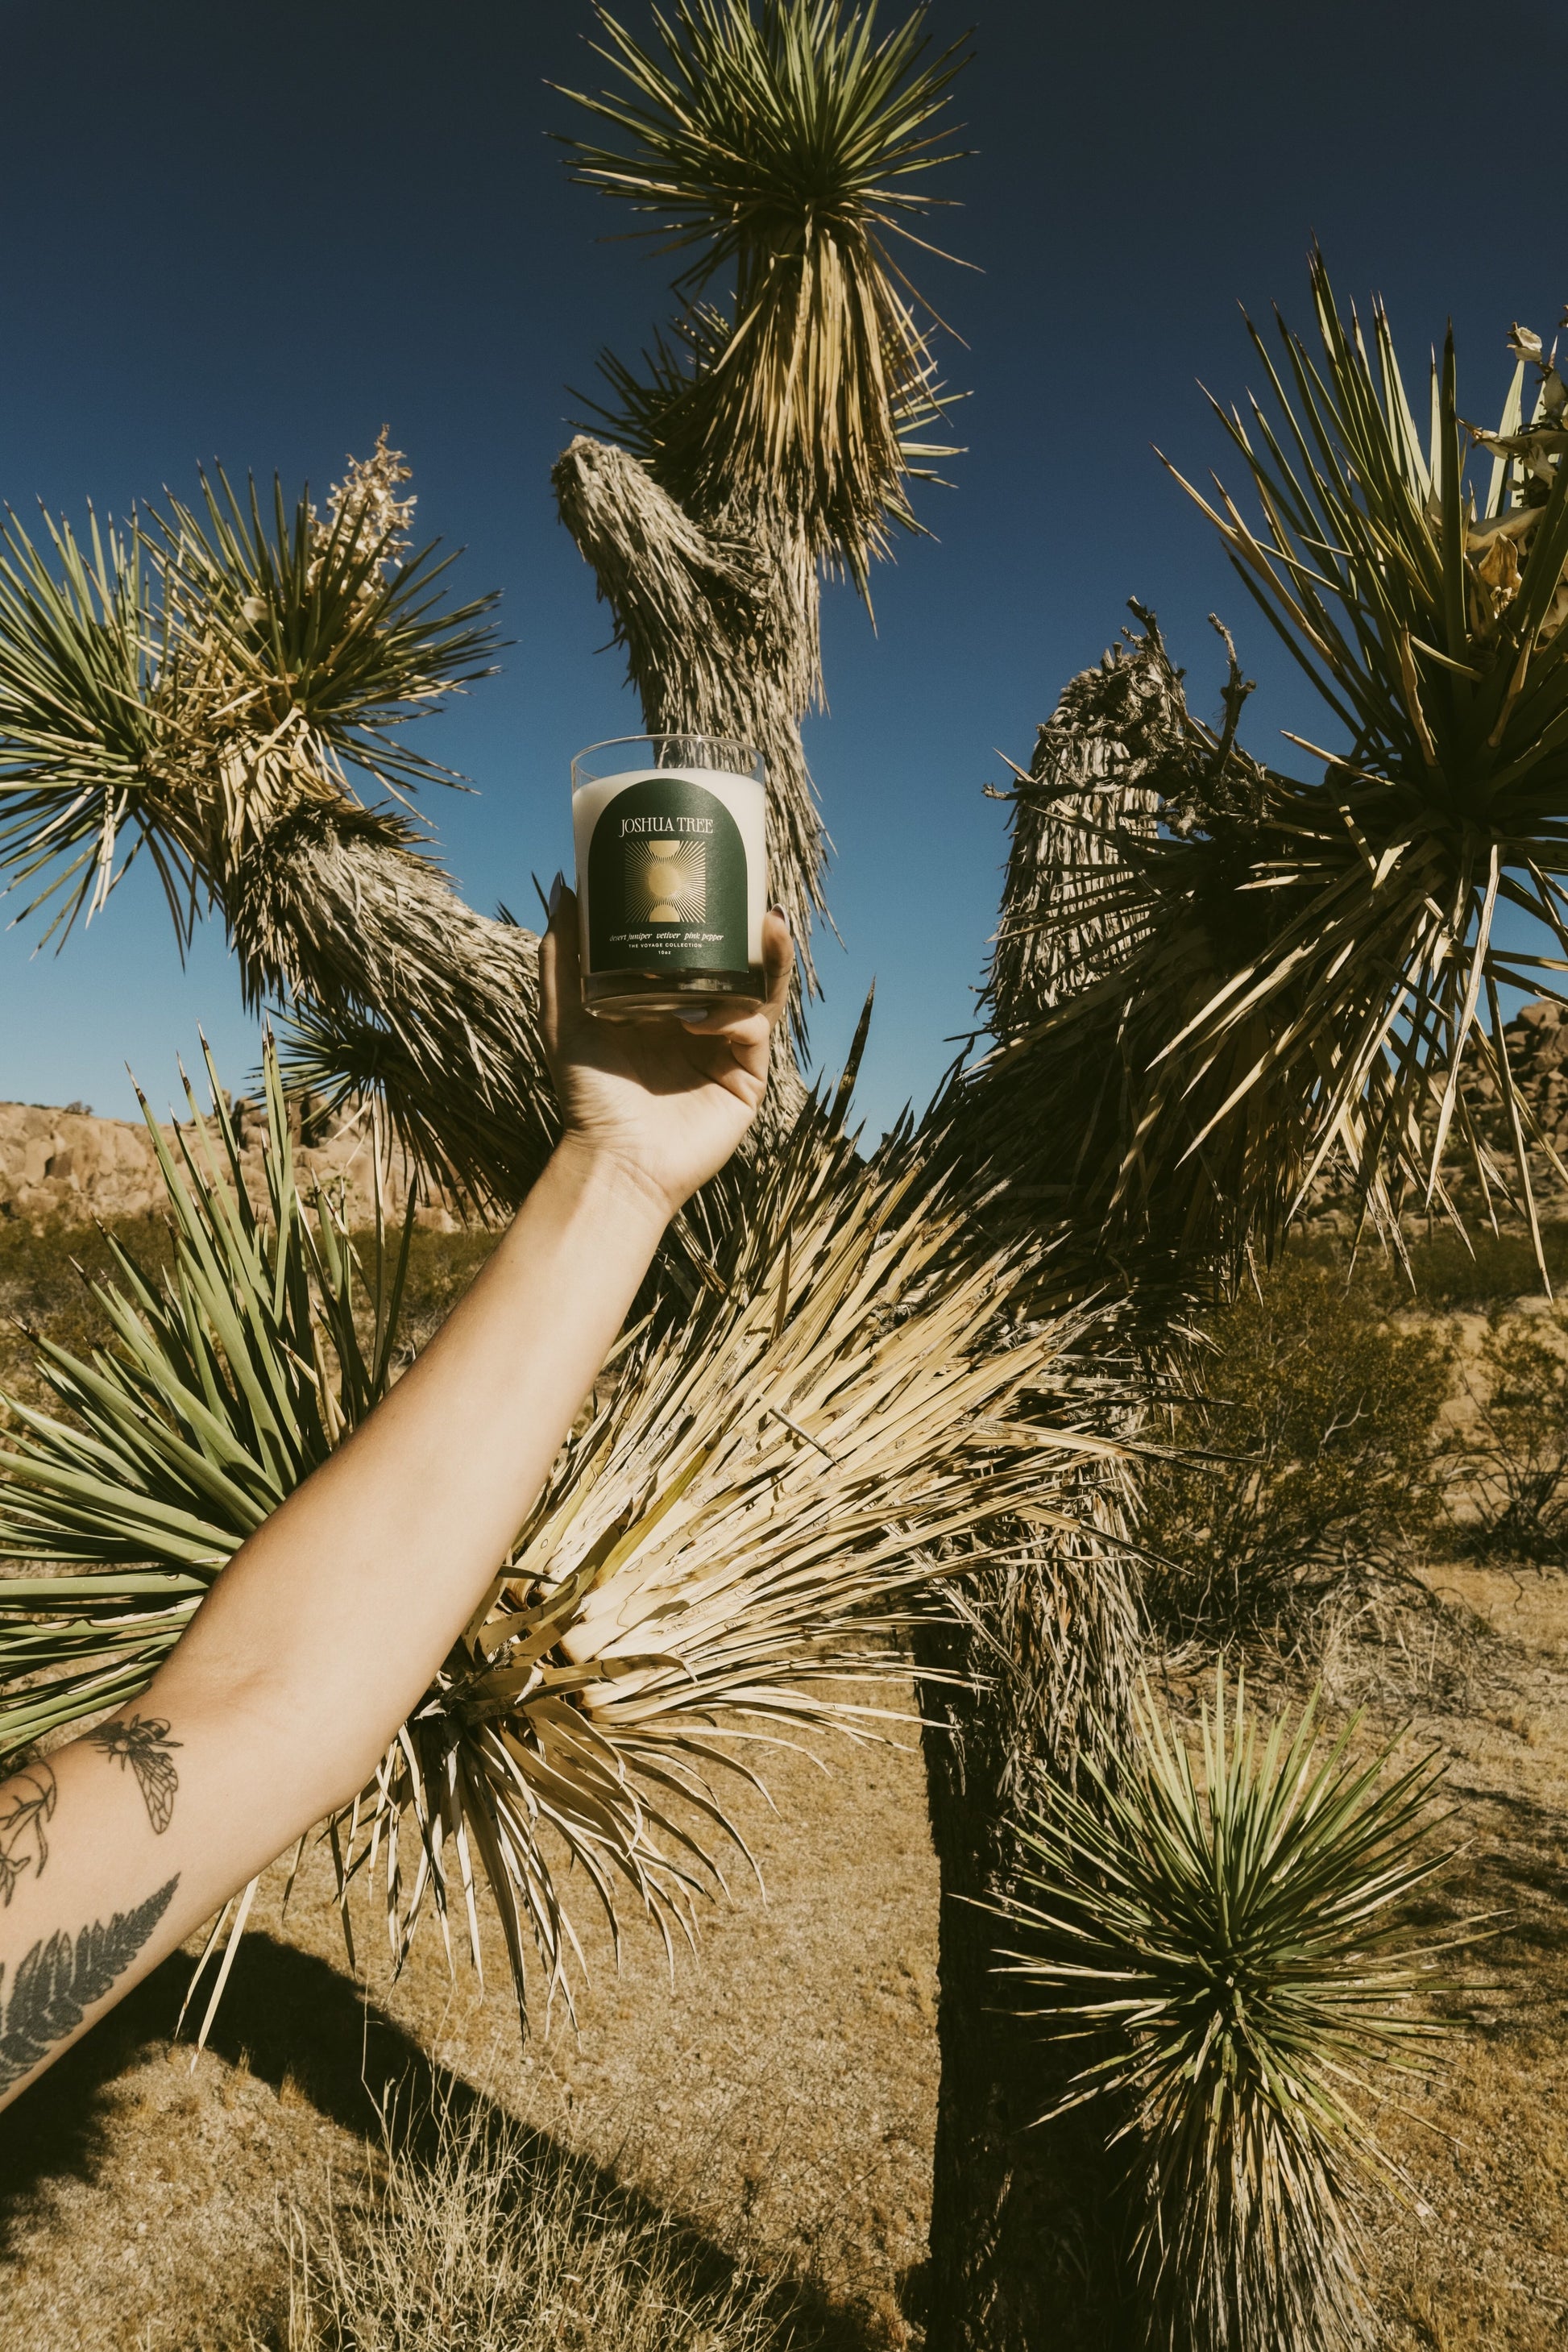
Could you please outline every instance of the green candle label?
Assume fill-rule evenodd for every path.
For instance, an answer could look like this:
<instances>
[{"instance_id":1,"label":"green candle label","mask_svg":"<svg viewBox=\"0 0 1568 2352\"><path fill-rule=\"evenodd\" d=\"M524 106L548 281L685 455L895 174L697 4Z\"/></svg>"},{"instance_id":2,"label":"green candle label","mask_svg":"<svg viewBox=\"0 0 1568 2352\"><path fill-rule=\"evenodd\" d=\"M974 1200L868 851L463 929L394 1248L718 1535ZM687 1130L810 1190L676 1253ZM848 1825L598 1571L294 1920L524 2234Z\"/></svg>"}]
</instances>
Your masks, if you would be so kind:
<instances>
[{"instance_id":1,"label":"green candle label","mask_svg":"<svg viewBox=\"0 0 1568 2352\"><path fill-rule=\"evenodd\" d=\"M626 787L605 805L595 820L587 866L590 966L595 974L621 970L745 971L749 964L746 848L735 820L717 796L687 778L657 773Z\"/></svg>"}]
</instances>

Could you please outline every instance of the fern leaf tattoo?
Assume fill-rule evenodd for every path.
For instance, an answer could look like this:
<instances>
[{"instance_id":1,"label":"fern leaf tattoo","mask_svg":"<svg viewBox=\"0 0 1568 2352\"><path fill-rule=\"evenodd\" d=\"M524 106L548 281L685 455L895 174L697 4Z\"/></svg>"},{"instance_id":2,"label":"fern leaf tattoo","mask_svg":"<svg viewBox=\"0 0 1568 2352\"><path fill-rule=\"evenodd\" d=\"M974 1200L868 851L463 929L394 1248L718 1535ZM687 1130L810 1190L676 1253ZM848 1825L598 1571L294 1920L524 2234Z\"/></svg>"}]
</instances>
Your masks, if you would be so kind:
<instances>
[{"instance_id":1,"label":"fern leaf tattoo","mask_svg":"<svg viewBox=\"0 0 1568 2352\"><path fill-rule=\"evenodd\" d=\"M128 1720L109 1720L84 1734L85 1740L101 1748L110 1758L119 1759L122 1771L128 1764L136 1775L154 1833L162 1834L170 1825L178 1781L177 1772L169 1759L169 1751L183 1744L169 1738L170 1725L167 1719L133 1714Z\"/></svg>"},{"instance_id":2,"label":"fern leaf tattoo","mask_svg":"<svg viewBox=\"0 0 1568 2352\"><path fill-rule=\"evenodd\" d=\"M16 1964L0 2035L0 2093L31 2071L79 2026L88 2009L102 1999L136 1958L168 1906L179 1881L177 1874L132 1911L114 1914L107 1927L97 1921L83 1927L74 1939L63 1930L37 1943ZM0 1963L0 1995L4 1990L4 1966Z\"/></svg>"}]
</instances>

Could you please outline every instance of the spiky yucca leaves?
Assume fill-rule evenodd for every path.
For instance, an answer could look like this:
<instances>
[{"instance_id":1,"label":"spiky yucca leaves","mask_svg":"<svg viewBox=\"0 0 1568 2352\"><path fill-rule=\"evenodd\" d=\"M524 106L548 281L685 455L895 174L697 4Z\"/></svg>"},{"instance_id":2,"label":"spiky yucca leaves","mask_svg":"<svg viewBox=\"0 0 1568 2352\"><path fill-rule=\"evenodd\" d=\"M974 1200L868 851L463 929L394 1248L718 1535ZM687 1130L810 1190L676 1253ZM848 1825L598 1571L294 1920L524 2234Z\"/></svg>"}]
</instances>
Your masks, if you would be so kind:
<instances>
[{"instance_id":1,"label":"spiky yucca leaves","mask_svg":"<svg viewBox=\"0 0 1568 2352\"><path fill-rule=\"evenodd\" d=\"M409 559L356 478L374 474L384 450L341 485L325 520L302 497L289 511L278 484L267 512L253 482L243 504L222 475L204 482L200 511L175 501L119 532L91 523L86 550L65 523L47 522L53 563L13 520L0 562L0 863L39 889L32 908L58 898L63 922L101 905L118 872L145 845L156 857L186 926L279 818L300 806L351 803L344 764L401 792L446 774L403 743L398 731L418 710L486 669L489 599L442 612L437 583L446 567L429 551ZM248 970L251 986L276 984L270 972Z\"/></svg>"},{"instance_id":2,"label":"spiky yucca leaves","mask_svg":"<svg viewBox=\"0 0 1568 2352\"><path fill-rule=\"evenodd\" d=\"M226 1559L385 1392L395 1346L403 1258L376 1253L374 1286L367 1292L332 1204L303 1202L296 1185L276 1059L268 1050L264 1078L268 1130L265 1202L252 1202L242 1183L238 1139L210 1065L215 1107L210 1122L195 1116L172 1147L148 1110L145 1121L167 1195L174 1263L161 1281L145 1277L120 1241L108 1237L119 1278L91 1286L114 1338L88 1362L35 1335L37 1372L61 1408L57 1416L5 1398L5 1439L0 1452L0 1559L47 1562L77 1572L0 1579L0 1753L13 1753L47 1733L135 1696L180 1635Z\"/></svg>"},{"instance_id":3,"label":"spiky yucca leaves","mask_svg":"<svg viewBox=\"0 0 1568 2352\"><path fill-rule=\"evenodd\" d=\"M1073 1465L1100 1450L1092 1433L1041 1422L1064 1332L1053 1325L989 1346L1017 1280L1016 1264L967 1248L963 1206L933 1199L907 1134L868 1167L831 1116L809 1106L779 1157L764 1203L726 1240L713 1291L634 1330L479 1612L359 1802L331 1828L343 1879L381 1880L395 1954L402 1958L424 1912L466 1911L478 1958L475 1889L481 1870L495 1894L521 2000L531 1944L551 1990L563 1990L576 1935L547 1830L553 1832L615 1924L627 1901L666 1933L692 1932L697 1893L720 1880L719 1843L741 1843L721 1793L761 1741L833 1729L864 1738L879 1722L876 1684L908 1669L879 1635L942 1585L949 1555L982 1562L1063 1524ZM233 1551L384 1392L397 1349L398 1274L377 1240L368 1303L331 1202L296 1191L276 1064L268 1059L268 1203L259 1211L239 1191L238 1147L222 1103L183 1139L179 1160L156 1139L174 1224L175 1265L161 1286L145 1282L121 1254L120 1283L100 1292L116 1340L89 1365L40 1341L37 1369L66 1411L54 1416L12 1405L17 1427L0 1460L0 1554L73 1570L0 1581L0 1746L6 1750L137 1694Z\"/></svg>"},{"instance_id":4,"label":"spiky yucca leaves","mask_svg":"<svg viewBox=\"0 0 1568 2352\"><path fill-rule=\"evenodd\" d=\"M178 921L184 921L189 867L178 842L142 817L157 758L160 732L150 706L157 646L144 554L136 531L104 530L91 514L86 547L65 523L45 518L54 564L13 520L5 528L0 564L0 869L12 886L40 886L34 906L58 893L65 902L56 920L65 926L101 907L125 862L145 845L153 858Z\"/></svg>"},{"instance_id":5,"label":"spiky yucca leaves","mask_svg":"<svg viewBox=\"0 0 1568 2352\"><path fill-rule=\"evenodd\" d=\"M1310 972L1299 1018L1280 1023L1276 1060L1333 1045L1321 1127L1338 1121L1365 1170L1375 1153L1438 1199L1450 1139L1457 1141L1484 1202L1505 1181L1535 1226L1532 1150L1559 1181L1566 1172L1510 1081L1499 987L1516 981L1533 991L1568 944L1563 879L1568 869L1568 640L1562 632L1568 547L1568 478L1562 380L1526 330L1509 338L1516 369L1496 436L1464 426L1451 332L1430 383L1430 440L1423 449L1384 312L1374 309L1371 352L1355 318L1341 318L1320 256L1311 276L1318 353L1281 327L1281 369L1253 331L1276 410L1226 419L1262 510L1255 530L1222 490L1218 509L1199 500L1223 534L1240 573L1348 738L1318 789L1275 782L1270 853L1258 882L1286 899L1253 992L1260 1003L1289 998L1291 964ZM1472 1081L1484 1069L1500 1081L1506 1114L1501 1170L1487 1150ZM1189 1071L1213 1056L1236 1012L1215 1005L1178 1047ZM1503 910L1526 918L1546 956L1496 936ZM1538 381L1531 424L1521 431L1522 390L1531 363ZM1484 461L1474 480L1467 466L1466 433Z\"/></svg>"},{"instance_id":6,"label":"spiky yucca leaves","mask_svg":"<svg viewBox=\"0 0 1568 2352\"><path fill-rule=\"evenodd\" d=\"M1399 1948L1401 1906L1447 1860L1432 1844L1433 1791L1442 1768L1430 1757L1395 1770L1388 1748L1362 1762L1352 1755L1360 1717L1324 1746L1310 1703L1293 1727L1283 1716L1261 1730L1239 1679L1232 1699L1218 1671L1213 1711L1204 1708L1199 1756L1163 1727L1146 1694L1136 1709L1137 1745L1116 1774L1090 1766L1093 1790L1058 1792L1025 1829L1033 1873L1005 1916L1028 1940L1008 1958L1054 2035L1088 2043L1090 2053L1062 2105L1111 2096L1131 2104L1130 2183L1140 2215L1137 2247L1146 2299L1146 2342L1160 2352L1345 2352L1370 2340L1371 2316L1361 2284L1362 2191L1369 2177L1398 2180L1367 2119L1368 2069L1430 2064L1430 2042L1444 2028L1414 2000L1432 1980L1433 1952Z\"/></svg>"},{"instance_id":7,"label":"spiky yucca leaves","mask_svg":"<svg viewBox=\"0 0 1568 2352\"><path fill-rule=\"evenodd\" d=\"M1233 740L1245 683L1233 665L1223 730L1193 720L1173 676L1163 746L1140 779L1159 794L1160 828L1121 821L1069 904L1024 903L1024 926L1038 918L1037 953L1067 952L1086 921L1117 947L1121 968L1016 1028L984 1073L1003 1133L1122 1259L1150 1240L1169 1257L1234 1261L1250 1236L1272 1244L1304 1186L1338 1155L1376 1215L1405 1187L1441 1207L1456 1157L1485 1214L1507 1196L1536 1224L1539 1171L1566 1174L1510 1076L1499 991L1511 982L1534 989L1552 959L1498 938L1500 913L1531 919L1552 954L1568 950L1568 635L1557 625L1568 546L1568 488L1549 369L1536 427L1518 434L1518 379L1474 503L1468 488L1451 347L1434 383L1432 450L1418 447L1385 320L1374 320L1375 366L1355 326L1341 320L1318 262L1313 266L1321 355L1287 333L1284 373L1269 371L1279 419L1255 406L1251 432L1231 420L1264 511L1256 531L1228 499L1213 514L1247 581L1345 729L1349 747L1308 784L1258 764ZM1043 809L1047 795L1031 781L1020 798Z\"/></svg>"},{"instance_id":8,"label":"spiky yucca leaves","mask_svg":"<svg viewBox=\"0 0 1568 2352\"><path fill-rule=\"evenodd\" d=\"M411 1723L407 1780L395 1785L437 1846L466 1825L476 1844L499 1822L499 1864L521 1899L532 1859L529 1816L571 1803L556 1821L614 1916L610 1874L626 1873L663 1928L690 1927L689 1896L712 1857L684 1843L668 1802L683 1797L728 1838L718 1783L739 1765L735 1743L834 1727L855 1734L876 1710L822 1685L908 1672L898 1652L864 1643L881 1620L917 1607L955 1547L962 1566L1018 1549L1065 1519L1067 1470L1095 1441L1089 1433L1048 1436L1018 1408L1048 1380L1063 1335L1044 1328L1012 1350L975 1346L1017 1276L1002 1260L954 1263L963 1215L930 1202L909 1151L862 1172L809 1112L771 1173L767 1208L719 1257L725 1290L632 1345L594 1425L573 1440L489 1606L451 1668L460 1706ZM564 1925L544 1887L526 1891L535 1937L560 1981Z\"/></svg>"},{"instance_id":9,"label":"spiky yucca leaves","mask_svg":"<svg viewBox=\"0 0 1568 2352\"><path fill-rule=\"evenodd\" d=\"M408 745L403 730L450 689L485 673L488 598L451 610L441 604L445 560L407 551L407 471L383 435L372 457L350 467L321 516L307 499L238 498L219 474L195 509L175 502L121 535L92 526L86 546L54 523L46 551L12 523L0 563L0 870L35 893L26 912L54 900L56 929L99 910L128 862L143 848L157 866L182 942L206 905L216 902L235 942L248 998L279 994L301 1018L300 1068L327 1094L374 1084L403 1139L435 1176L480 1202L516 1201L538 1170L553 1133L553 1100L538 1044L534 935L510 922L488 922L462 904L394 801L447 773Z\"/></svg>"},{"instance_id":10,"label":"spiky yucca leaves","mask_svg":"<svg viewBox=\"0 0 1568 2352\"><path fill-rule=\"evenodd\" d=\"M953 51L924 66L923 11L878 40L871 10L845 12L837 0L766 0L758 18L746 0L682 0L671 16L658 18L659 53L645 48L603 9L601 55L618 76L610 91L577 100L626 142L620 147L573 141L578 176L649 216L648 233L694 257L677 288L689 297L732 277L732 316L692 299L670 342L660 341L644 373L608 359L610 446L579 436L555 468L559 508L612 609L650 732L717 731L756 743L769 760L771 887L790 915L810 986L809 922L821 908L826 840L800 740L799 721L819 698L818 567L845 568L863 590L894 524L915 528L907 486L949 452L920 437L942 419L923 310L887 247L927 202L911 183L941 161L934 124L961 61Z\"/></svg>"},{"instance_id":11,"label":"spiky yucca leaves","mask_svg":"<svg viewBox=\"0 0 1568 2352\"><path fill-rule=\"evenodd\" d=\"M889 520L914 527L903 484L948 451L911 442L942 416L921 309L887 246L928 208L931 200L910 184L948 160L934 125L963 60L957 45L925 66L924 8L877 40L874 6L846 13L839 0L764 0L759 20L746 0L677 0L671 16L658 19L663 55L647 50L603 7L596 7L605 59L619 76L613 92L574 96L625 144L573 141L576 176L645 213L662 249L694 253L676 290L695 296L719 279L734 306L730 318L704 306L689 314L680 348L661 347L647 383L612 362L616 431L689 512L710 520L734 509L774 508L810 558L842 562L864 589L873 558L886 551Z\"/></svg>"}]
</instances>

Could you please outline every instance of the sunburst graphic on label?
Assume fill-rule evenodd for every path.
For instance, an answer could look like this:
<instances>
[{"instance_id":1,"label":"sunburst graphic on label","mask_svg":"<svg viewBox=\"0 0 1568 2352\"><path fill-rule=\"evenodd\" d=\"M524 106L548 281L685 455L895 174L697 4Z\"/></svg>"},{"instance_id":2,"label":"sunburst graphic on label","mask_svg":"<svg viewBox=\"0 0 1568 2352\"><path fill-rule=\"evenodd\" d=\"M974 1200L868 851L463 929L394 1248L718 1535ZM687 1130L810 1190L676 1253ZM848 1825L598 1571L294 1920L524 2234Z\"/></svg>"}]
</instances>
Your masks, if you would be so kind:
<instances>
[{"instance_id":1,"label":"sunburst graphic on label","mask_svg":"<svg viewBox=\"0 0 1568 2352\"><path fill-rule=\"evenodd\" d=\"M627 914L632 920L657 923L693 923L704 920L706 903L706 862L704 844L677 839L655 837L626 845Z\"/></svg>"}]
</instances>

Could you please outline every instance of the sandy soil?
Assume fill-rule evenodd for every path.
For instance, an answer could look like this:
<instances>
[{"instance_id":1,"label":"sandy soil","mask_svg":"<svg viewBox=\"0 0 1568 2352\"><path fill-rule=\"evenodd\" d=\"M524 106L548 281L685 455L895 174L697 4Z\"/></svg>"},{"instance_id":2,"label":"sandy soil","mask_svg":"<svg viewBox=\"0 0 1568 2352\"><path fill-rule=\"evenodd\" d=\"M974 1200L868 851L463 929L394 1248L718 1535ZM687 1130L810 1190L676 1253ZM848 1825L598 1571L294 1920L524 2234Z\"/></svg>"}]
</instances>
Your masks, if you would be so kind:
<instances>
[{"instance_id":1,"label":"sandy soil","mask_svg":"<svg viewBox=\"0 0 1568 2352\"><path fill-rule=\"evenodd\" d=\"M1489 1912L1499 1933L1458 1965L1479 1987L1452 2004L1468 2021L1442 2077L1408 2102L1408 2115L1388 2116L1384 2133L1428 2210L1388 2216L1382 2294L1393 2351L1490 2347L1541 2352L1568 2343L1568 1582L1562 1575L1452 1567L1432 1572L1433 1586L1471 1618L1453 1627L1447 1689L1413 1693L1412 1728L1438 1738L1451 1759L1447 1789L1466 1848L1430 1909L1434 1922Z\"/></svg>"},{"instance_id":2,"label":"sandy soil","mask_svg":"<svg viewBox=\"0 0 1568 2352\"><path fill-rule=\"evenodd\" d=\"M321 1864L309 1866L287 1922L279 1917L280 1873L268 1887L205 2056L170 2042L185 1967L174 1962L0 2122L0 2339L11 2352L226 2352L267 2321L282 2268L276 2218L289 2194L321 2195L327 2165L354 2179L375 2136L374 2095L403 2081L409 2095L491 2098L637 2185L721 2247L763 2253L800 2279L829 2344L856 2352L912 2344L928 2189L936 2058L932 2009L936 1885L917 1752L889 1749L837 1757L829 1778L792 1754L772 1769L777 1814L753 1801L744 1811L769 1892L739 1882L671 1982L649 1936L633 1935L618 1976L601 1937L575 2033L560 2016L521 2051L499 1958L482 2002L463 1968L452 1981L432 1936L397 1984L365 1931L359 1982L346 1965ZM1390 2083L1384 2137L1410 2174L1417 2203L1377 2215L1378 2292L1391 2352L1455 2352L1472 2346L1545 2352L1568 2341L1568 2128L1563 2118L1568 2035L1568 1580L1456 1568L1433 1577L1461 1615L1393 1651L1347 1650L1332 1661L1333 1694L1347 1701L1375 1678L1415 1730L1443 1742L1464 1854L1431 1906L1432 1922L1501 1909L1503 1933L1464 1969L1487 1983L1458 1997L1472 2021L1445 2076Z\"/></svg>"},{"instance_id":3,"label":"sandy soil","mask_svg":"<svg viewBox=\"0 0 1568 2352\"><path fill-rule=\"evenodd\" d=\"M640 2186L721 2245L787 2265L833 2344L869 2347L910 2340L899 2309L902 2283L922 2258L934 2103L933 1958L936 1888L918 1755L891 1748L838 1754L829 1778L795 1753L769 1768L777 1813L753 1799L736 1809L765 1877L766 1899L743 1878L706 1922L700 1961L682 1956L673 1981L652 1934L634 1930L618 1975L605 1936L587 1937L594 1979L579 1999L577 2032L560 2014L522 2049L497 1938L489 1992L479 2000L465 1961L453 1980L433 1934L395 1985L363 1911L360 1985L348 1969L324 1864L308 1866L283 1922L280 1870L263 1891L206 2054L170 2041L187 1965L172 1963L0 2121L0 2339L10 2352L146 2352L240 2345L276 2294L281 2263L275 2216L290 2190L316 2191L327 2161L352 2175L376 2133L374 2096L400 2081L416 2101L473 2088Z\"/></svg>"}]
</instances>

